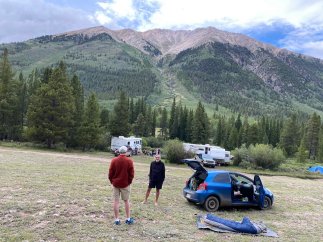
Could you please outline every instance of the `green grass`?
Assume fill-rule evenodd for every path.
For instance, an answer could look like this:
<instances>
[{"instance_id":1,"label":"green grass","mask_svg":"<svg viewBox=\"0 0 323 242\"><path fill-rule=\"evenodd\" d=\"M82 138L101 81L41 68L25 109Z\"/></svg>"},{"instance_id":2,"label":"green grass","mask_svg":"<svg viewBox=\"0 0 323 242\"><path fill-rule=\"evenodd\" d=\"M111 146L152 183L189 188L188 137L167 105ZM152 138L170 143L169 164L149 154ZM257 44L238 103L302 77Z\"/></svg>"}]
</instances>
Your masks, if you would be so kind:
<instances>
[{"instance_id":1,"label":"green grass","mask_svg":"<svg viewBox=\"0 0 323 242\"><path fill-rule=\"evenodd\" d=\"M141 204L147 187L147 178L151 157L141 156L134 157L135 171L135 178L132 186L131 201L132 216L137 220L133 226L122 225L118 227L113 227L112 189L107 179L107 172L112 155L108 153L61 153L0 146L0 241L105 241L214 241L218 240L235 241L318 241L322 240L323 226L322 213L323 199L322 187L323 180L303 179L280 176L262 176L263 183L275 194L275 203L272 209L266 211L250 208L238 208L222 209L215 213L221 217L238 221L247 216L256 221L262 221L279 235L280 239L234 234L222 234L196 229L196 214L202 214L206 213L201 207L190 204L182 197L182 189L187 178L192 174L192 170L184 166L166 164L166 179L161 194L159 207L153 205L154 192L149 199L149 203L145 205ZM124 209L121 205L121 219L125 219Z\"/></svg>"}]
</instances>

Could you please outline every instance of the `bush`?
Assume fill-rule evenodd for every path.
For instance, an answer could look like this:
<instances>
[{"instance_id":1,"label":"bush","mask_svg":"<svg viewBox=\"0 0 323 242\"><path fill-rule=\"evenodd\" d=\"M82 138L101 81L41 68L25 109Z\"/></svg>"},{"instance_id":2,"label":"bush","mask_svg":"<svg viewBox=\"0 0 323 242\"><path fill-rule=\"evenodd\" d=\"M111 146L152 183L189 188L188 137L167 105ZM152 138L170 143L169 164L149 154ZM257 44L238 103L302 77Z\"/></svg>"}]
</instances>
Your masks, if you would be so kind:
<instances>
[{"instance_id":1,"label":"bush","mask_svg":"<svg viewBox=\"0 0 323 242\"><path fill-rule=\"evenodd\" d=\"M284 155L282 150L278 148L274 148L274 149L269 145L262 144L258 144L254 146L253 145L249 146L249 156L250 160L253 164L255 167L259 167L272 170L278 168L282 162L286 159Z\"/></svg>"},{"instance_id":2,"label":"bush","mask_svg":"<svg viewBox=\"0 0 323 242\"><path fill-rule=\"evenodd\" d=\"M232 152L233 157L234 155L233 160L233 165L239 166L241 162L246 161L248 161L248 158L249 152L245 144L243 144L239 149L237 148L233 151Z\"/></svg>"},{"instance_id":3,"label":"bush","mask_svg":"<svg viewBox=\"0 0 323 242\"><path fill-rule=\"evenodd\" d=\"M148 146L154 148L159 148L164 146L164 140L160 138L157 138L152 136L150 137L144 137L143 140L143 144L144 142L145 146Z\"/></svg>"},{"instance_id":4,"label":"bush","mask_svg":"<svg viewBox=\"0 0 323 242\"><path fill-rule=\"evenodd\" d=\"M185 153L183 145L183 143L178 140L169 140L166 144L164 150L165 151L167 160L171 163L180 163L181 160L185 157Z\"/></svg>"},{"instance_id":5,"label":"bush","mask_svg":"<svg viewBox=\"0 0 323 242\"><path fill-rule=\"evenodd\" d=\"M257 168L270 169L272 170L278 168L282 162L286 159L284 155L282 150L278 148L272 148L272 146L263 144L258 144L256 145L251 145L247 149L245 145L238 149L236 148L232 153L234 156L233 160L233 164L245 168Z\"/></svg>"}]
</instances>

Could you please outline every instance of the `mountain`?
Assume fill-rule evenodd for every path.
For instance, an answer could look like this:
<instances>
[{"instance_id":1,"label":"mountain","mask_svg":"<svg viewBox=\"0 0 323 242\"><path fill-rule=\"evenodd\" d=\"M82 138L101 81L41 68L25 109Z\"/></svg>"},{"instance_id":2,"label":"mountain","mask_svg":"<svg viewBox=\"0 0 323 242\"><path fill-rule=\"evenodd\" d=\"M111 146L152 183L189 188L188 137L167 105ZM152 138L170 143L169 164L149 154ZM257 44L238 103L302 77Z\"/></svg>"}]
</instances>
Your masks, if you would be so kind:
<instances>
[{"instance_id":1,"label":"mountain","mask_svg":"<svg viewBox=\"0 0 323 242\"><path fill-rule=\"evenodd\" d=\"M0 49L8 48L13 69L18 72L22 72L27 75L35 68L39 69L53 65L62 60L66 63L71 73L76 73L80 78L87 92L93 91L97 93L100 99L115 99L118 90L124 90L132 97L143 96L154 105L169 106L174 96L190 107L195 107L197 101L202 100L207 107L214 110L216 106L220 106L221 110L229 110L249 115L257 115L268 114L272 115L287 114L297 111L307 113L315 111L323 114L323 60L295 53L260 42L241 34L222 31L211 27L192 30L174 30L156 29L143 32L138 32L130 29L112 30L101 26L54 35L44 36L23 42L0 45Z\"/></svg>"}]
</instances>

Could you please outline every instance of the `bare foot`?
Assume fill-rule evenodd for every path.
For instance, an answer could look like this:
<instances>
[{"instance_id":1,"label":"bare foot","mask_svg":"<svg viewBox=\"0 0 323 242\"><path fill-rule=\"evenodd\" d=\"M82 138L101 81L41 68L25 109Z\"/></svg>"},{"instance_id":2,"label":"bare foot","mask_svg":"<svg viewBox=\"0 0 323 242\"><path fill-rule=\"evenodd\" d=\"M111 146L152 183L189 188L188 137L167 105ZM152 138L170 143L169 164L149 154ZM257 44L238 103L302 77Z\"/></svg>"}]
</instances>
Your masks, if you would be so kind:
<instances>
[{"instance_id":1,"label":"bare foot","mask_svg":"<svg viewBox=\"0 0 323 242\"><path fill-rule=\"evenodd\" d=\"M140 203L145 204L147 203L147 200L144 200L144 201Z\"/></svg>"},{"instance_id":2,"label":"bare foot","mask_svg":"<svg viewBox=\"0 0 323 242\"><path fill-rule=\"evenodd\" d=\"M158 206L158 203L157 202L153 203L156 205L154 206Z\"/></svg>"}]
</instances>

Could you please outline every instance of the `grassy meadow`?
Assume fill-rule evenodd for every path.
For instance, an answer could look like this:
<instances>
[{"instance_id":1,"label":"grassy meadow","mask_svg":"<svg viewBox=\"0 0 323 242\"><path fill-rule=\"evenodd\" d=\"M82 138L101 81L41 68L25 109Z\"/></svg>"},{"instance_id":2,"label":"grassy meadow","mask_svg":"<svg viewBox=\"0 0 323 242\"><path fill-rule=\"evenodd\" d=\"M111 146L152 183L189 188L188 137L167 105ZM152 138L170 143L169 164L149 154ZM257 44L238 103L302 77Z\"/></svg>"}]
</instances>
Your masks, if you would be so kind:
<instances>
[{"instance_id":1,"label":"grassy meadow","mask_svg":"<svg viewBox=\"0 0 323 242\"><path fill-rule=\"evenodd\" d=\"M323 179L305 179L282 176L261 176L263 182L274 194L276 199L272 209L265 211L252 208L233 208L221 209L215 214L224 218L240 221L246 216L255 221L262 221L271 229L278 233L279 239L272 238L228 233L224 234L196 229L196 215L207 213L200 207L189 203L182 197L182 189L186 180L192 173L191 169L182 165L172 165L166 164L166 180L161 192L160 203L158 207L153 206L154 193L151 194L148 204L142 204L147 186L150 157L140 156L134 157L135 169L135 178L132 186L131 203L132 216L136 219L136 223L130 226L123 223L119 226L113 226L112 188L107 179L108 166L113 155L106 153L64 153L17 148L0 147L0 241L214 241L218 240L239 241L323 241ZM125 220L124 206L121 202L121 220Z\"/></svg>"}]
</instances>

